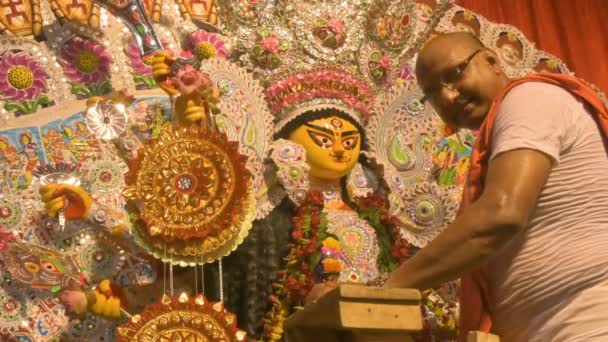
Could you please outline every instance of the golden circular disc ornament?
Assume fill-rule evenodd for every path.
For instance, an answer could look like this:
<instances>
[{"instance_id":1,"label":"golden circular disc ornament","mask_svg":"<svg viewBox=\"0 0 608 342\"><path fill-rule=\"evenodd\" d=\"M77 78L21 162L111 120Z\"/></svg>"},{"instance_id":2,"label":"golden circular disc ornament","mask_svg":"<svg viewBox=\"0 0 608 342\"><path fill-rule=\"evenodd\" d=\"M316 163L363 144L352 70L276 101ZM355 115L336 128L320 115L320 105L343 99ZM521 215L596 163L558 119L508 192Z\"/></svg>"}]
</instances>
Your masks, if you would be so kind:
<instances>
[{"instance_id":1,"label":"golden circular disc ornament","mask_svg":"<svg viewBox=\"0 0 608 342\"><path fill-rule=\"evenodd\" d=\"M164 261L184 266L211 262L227 255L237 247L247 235L255 214L255 199L252 189L251 176L246 167L246 157L238 153L238 143L229 141L224 134L194 126L184 128L165 127L158 138L144 146L139 152L139 157L131 165L125 180L127 185L123 192L127 199L132 200L128 206L133 235L138 243L156 257Z\"/></svg>"},{"instance_id":2,"label":"golden circular disc ornament","mask_svg":"<svg viewBox=\"0 0 608 342\"><path fill-rule=\"evenodd\" d=\"M210 302L201 294L195 297L189 297L185 292L180 295L173 297L163 296L159 302L147 306L140 314L132 316L127 323L117 328L118 337L116 342L168 342L177 341L200 342L237 342L246 341L246 333L236 327L236 315L226 311L222 302Z\"/></svg>"}]
</instances>

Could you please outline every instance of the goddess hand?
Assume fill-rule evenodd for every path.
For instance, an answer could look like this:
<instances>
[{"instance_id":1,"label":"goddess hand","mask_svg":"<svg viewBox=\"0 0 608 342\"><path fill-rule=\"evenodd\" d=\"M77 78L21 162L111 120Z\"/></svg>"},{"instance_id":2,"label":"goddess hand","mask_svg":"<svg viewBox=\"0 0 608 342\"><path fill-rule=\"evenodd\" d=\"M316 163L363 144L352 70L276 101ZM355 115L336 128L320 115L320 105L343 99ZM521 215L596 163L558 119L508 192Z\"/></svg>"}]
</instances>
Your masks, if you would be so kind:
<instances>
[{"instance_id":1,"label":"goddess hand","mask_svg":"<svg viewBox=\"0 0 608 342\"><path fill-rule=\"evenodd\" d=\"M49 184L40 188L40 192L41 198L44 203L49 216L56 217L60 210L65 210L65 217L70 220L86 218L93 203L93 199L91 197L83 188L66 184Z\"/></svg>"},{"instance_id":2,"label":"goddess hand","mask_svg":"<svg viewBox=\"0 0 608 342\"><path fill-rule=\"evenodd\" d=\"M152 73L155 80L159 87L165 91L170 96L175 94L178 92L171 84L169 80L171 73L171 65L175 58L170 52L166 51L160 51L145 61L147 64L151 65L152 69Z\"/></svg>"},{"instance_id":3,"label":"goddess hand","mask_svg":"<svg viewBox=\"0 0 608 342\"><path fill-rule=\"evenodd\" d=\"M88 307L89 311L94 314L110 320L119 320L121 317L121 307L126 307L126 298L121 288L106 279L101 282L100 283L95 290L91 291L92 295L90 294L86 297L91 297Z\"/></svg>"}]
</instances>

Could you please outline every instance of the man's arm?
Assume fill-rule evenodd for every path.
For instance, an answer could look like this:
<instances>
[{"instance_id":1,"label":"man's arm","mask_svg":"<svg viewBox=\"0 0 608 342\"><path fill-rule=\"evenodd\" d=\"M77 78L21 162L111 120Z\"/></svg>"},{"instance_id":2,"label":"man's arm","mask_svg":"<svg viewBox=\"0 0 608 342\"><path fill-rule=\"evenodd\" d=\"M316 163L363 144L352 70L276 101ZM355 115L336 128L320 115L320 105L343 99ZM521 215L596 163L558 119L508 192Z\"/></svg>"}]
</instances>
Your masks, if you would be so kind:
<instances>
[{"instance_id":1,"label":"man's arm","mask_svg":"<svg viewBox=\"0 0 608 342\"><path fill-rule=\"evenodd\" d=\"M528 221L535 208L537 199L551 168L551 159L543 153L532 149L521 149L501 153L490 161L484 189L481 197L467 209L433 241L392 273L385 284L386 287L402 287L424 289L436 287L447 281L452 280L483 265L489 258L497 253L527 226Z\"/></svg>"}]
</instances>

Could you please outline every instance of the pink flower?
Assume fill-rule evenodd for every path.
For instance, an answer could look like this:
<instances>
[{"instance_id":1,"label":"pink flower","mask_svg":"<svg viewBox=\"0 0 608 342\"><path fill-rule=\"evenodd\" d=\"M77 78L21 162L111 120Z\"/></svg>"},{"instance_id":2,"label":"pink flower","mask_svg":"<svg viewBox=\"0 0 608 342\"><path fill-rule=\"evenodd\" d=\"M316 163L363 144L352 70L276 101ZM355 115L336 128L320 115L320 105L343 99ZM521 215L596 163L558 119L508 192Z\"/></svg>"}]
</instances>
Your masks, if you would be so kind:
<instances>
[{"instance_id":1,"label":"pink flower","mask_svg":"<svg viewBox=\"0 0 608 342\"><path fill-rule=\"evenodd\" d=\"M279 49L280 43L278 38L274 36L269 36L261 41L261 45L263 49L274 54L279 52Z\"/></svg>"},{"instance_id":2,"label":"pink flower","mask_svg":"<svg viewBox=\"0 0 608 342\"><path fill-rule=\"evenodd\" d=\"M405 80L414 80L415 78L415 76L411 69L407 66L402 66L399 73L399 77Z\"/></svg>"},{"instance_id":3,"label":"pink flower","mask_svg":"<svg viewBox=\"0 0 608 342\"><path fill-rule=\"evenodd\" d=\"M72 81L77 84L92 85L108 79L110 66L112 59L105 47L92 40L87 39L80 37L75 37L66 43L60 50L58 62L63 66L65 75Z\"/></svg>"},{"instance_id":4,"label":"pink flower","mask_svg":"<svg viewBox=\"0 0 608 342\"><path fill-rule=\"evenodd\" d=\"M341 35L344 31L345 23L341 20L330 19L328 22L328 26L334 34L339 35Z\"/></svg>"},{"instance_id":5,"label":"pink flower","mask_svg":"<svg viewBox=\"0 0 608 342\"><path fill-rule=\"evenodd\" d=\"M42 92L46 91L47 85L46 80L49 76L39 63L25 52L19 52L15 53L8 51L0 56L0 95L5 99L16 102L38 98Z\"/></svg>"},{"instance_id":6,"label":"pink flower","mask_svg":"<svg viewBox=\"0 0 608 342\"><path fill-rule=\"evenodd\" d=\"M382 68L386 70L388 70L389 69L391 65L391 61L389 56L385 55L384 54L381 58L379 63Z\"/></svg>"},{"instance_id":7,"label":"pink flower","mask_svg":"<svg viewBox=\"0 0 608 342\"><path fill-rule=\"evenodd\" d=\"M229 56L229 52L227 49L225 44L220 35L214 33L210 33L202 30L198 30L191 34L189 41L188 49L191 49L198 59L202 60L214 57L218 57L225 58Z\"/></svg>"},{"instance_id":8,"label":"pink flower","mask_svg":"<svg viewBox=\"0 0 608 342\"><path fill-rule=\"evenodd\" d=\"M211 82L207 74L203 72L198 71L188 64L178 70L177 75L171 78L171 81L174 87L181 93L185 95L189 95L197 93L202 93L207 87L211 86Z\"/></svg>"}]
</instances>

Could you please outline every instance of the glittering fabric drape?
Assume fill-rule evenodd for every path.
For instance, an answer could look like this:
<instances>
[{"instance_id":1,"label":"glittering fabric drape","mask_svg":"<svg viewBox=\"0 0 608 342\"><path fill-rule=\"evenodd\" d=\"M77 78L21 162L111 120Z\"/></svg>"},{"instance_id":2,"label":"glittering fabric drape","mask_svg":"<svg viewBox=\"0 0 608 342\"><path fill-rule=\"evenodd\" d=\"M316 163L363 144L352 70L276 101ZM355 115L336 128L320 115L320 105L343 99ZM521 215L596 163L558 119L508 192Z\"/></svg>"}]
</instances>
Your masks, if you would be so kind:
<instances>
[{"instance_id":1,"label":"glittering fabric drape","mask_svg":"<svg viewBox=\"0 0 608 342\"><path fill-rule=\"evenodd\" d=\"M570 69L578 76L600 87L604 92L608 94L608 0L456 0L457 4L481 15L491 21L513 25L523 32L529 40L535 42L538 47L562 59Z\"/></svg>"}]
</instances>

